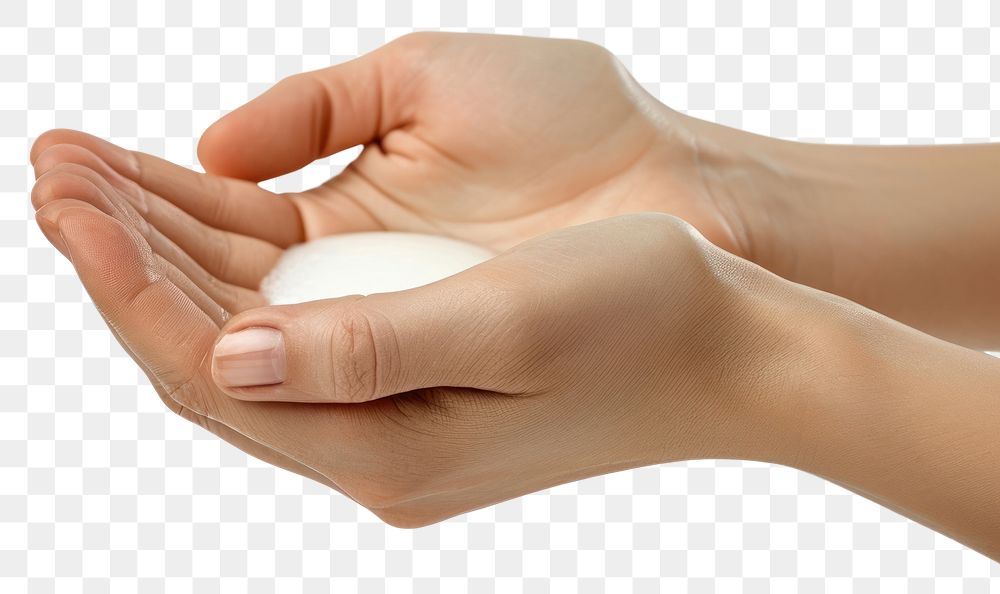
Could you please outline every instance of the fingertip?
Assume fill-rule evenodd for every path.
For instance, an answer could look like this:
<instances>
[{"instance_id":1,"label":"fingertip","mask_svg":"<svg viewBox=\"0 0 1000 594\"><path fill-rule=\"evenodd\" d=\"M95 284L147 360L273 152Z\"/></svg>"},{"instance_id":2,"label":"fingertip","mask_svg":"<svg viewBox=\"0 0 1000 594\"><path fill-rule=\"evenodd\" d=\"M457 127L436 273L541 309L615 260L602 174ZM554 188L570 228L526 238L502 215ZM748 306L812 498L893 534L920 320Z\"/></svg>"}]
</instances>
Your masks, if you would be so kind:
<instances>
[{"instance_id":1,"label":"fingertip","mask_svg":"<svg viewBox=\"0 0 1000 594\"><path fill-rule=\"evenodd\" d=\"M86 152L86 150L80 146L56 137L52 137L48 143L34 156L32 163L34 171L35 179L39 179L58 165L65 162L74 162L81 159L80 152Z\"/></svg>"},{"instance_id":2,"label":"fingertip","mask_svg":"<svg viewBox=\"0 0 1000 594\"><path fill-rule=\"evenodd\" d=\"M228 114L213 123L204 131L199 140L197 145L196 152L199 162L207 173L219 175L226 175L222 169L222 165L220 162L220 152L219 147L225 144L224 140L226 125Z\"/></svg>"},{"instance_id":3,"label":"fingertip","mask_svg":"<svg viewBox=\"0 0 1000 594\"><path fill-rule=\"evenodd\" d=\"M245 180L257 183L273 177L281 173L274 173L270 146L281 141L274 138L272 133L262 131L258 126L245 123L244 106L224 116L208 127L202 135L197 146L197 155L200 163L207 173L215 175Z\"/></svg>"},{"instance_id":4,"label":"fingertip","mask_svg":"<svg viewBox=\"0 0 1000 594\"><path fill-rule=\"evenodd\" d=\"M226 115L206 129L198 145L198 158L207 172L257 182L297 170L313 161L359 144L370 142L398 124L398 113L383 111L389 89L383 83L378 59L362 57L342 64L317 71L298 74L283 79L257 97Z\"/></svg>"},{"instance_id":5,"label":"fingertip","mask_svg":"<svg viewBox=\"0 0 1000 594\"><path fill-rule=\"evenodd\" d=\"M62 161L60 155L71 161L77 158L102 160L111 170L134 180L139 174L139 166L133 152L105 140L81 131L66 129L52 129L40 135L33 144L29 154L29 161L35 169L36 178L40 176Z\"/></svg>"},{"instance_id":6,"label":"fingertip","mask_svg":"<svg viewBox=\"0 0 1000 594\"><path fill-rule=\"evenodd\" d=\"M46 131L37 137L29 152L29 161L33 166L41 154L49 147L60 142L59 139L64 137L67 133L73 131L66 129L57 128Z\"/></svg>"},{"instance_id":7,"label":"fingertip","mask_svg":"<svg viewBox=\"0 0 1000 594\"><path fill-rule=\"evenodd\" d=\"M48 204L36 213L45 232L58 236L82 283L100 313L151 377L162 386L171 391L193 380L207 354L219 327L190 297L167 276L145 239L132 228L87 203L71 199L59 199Z\"/></svg>"},{"instance_id":8,"label":"fingertip","mask_svg":"<svg viewBox=\"0 0 1000 594\"><path fill-rule=\"evenodd\" d=\"M36 139L31 148L29 154L29 160L32 165L36 164L40 156L42 155L50 148L57 145L75 145L84 146L107 142L94 136L81 131L65 128L56 128L44 132Z\"/></svg>"},{"instance_id":9,"label":"fingertip","mask_svg":"<svg viewBox=\"0 0 1000 594\"><path fill-rule=\"evenodd\" d=\"M55 162L50 149L54 146L61 146L59 145L53 145L48 147L32 158L31 163L33 167L34 176L36 181L55 166Z\"/></svg>"},{"instance_id":10,"label":"fingertip","mask_svg":"<svg viewBox=\"0 0 1000 594\"><path fill-rule=\"evenodd\" d=\"M61 226L75 216L87 216L91 214L103 215L95 206L83 201L71 198L60 198L45 202L36 212L36 220L41 221L61 230Z\"/></svg>"},{"instance_id":11,"label":"fingertip","mask_svg":"<svg viewBox=\"0 0 1000 594\"><path fill-rule=\"evenodd\" d=\"M36 181L60 166L71 166L75 165L89 169L98 173L106 178L113 176L121 177L120 175L91 150L78 144L68 143L56 143L48 146L36 158L34 164L34 170Z\"/></svg>"},{"instance_id":12,"label":"fingertip","mask_svg":"<svg viewBox=\"0 0 1000 594\"><path fill-rule=\"evenodd\" d=\"M56 216L59 234L67 249L68 255L85 285L116 293L131 284L151 283L161 277L152 252L148 244L136 236L135 232L120 221L102 212L92 205L76 200L55 201L75 203L63 205Z\"/></svg>"},{"instance_id":13,"label":"fingertip","mask_svg":"<svg viewBox=\"0 0 1000 594\"><path fill-rule=\"evenodd\" d=\"M74 246L86 239L92 240L101 238L94 235L94 229L109 222L119 223L112 218L105 215L94 206L86 202L70 198L63 198L46 202L35 213L36 222L44 236L66 257L76 264L74 257ZM82 231L80 226L81 222L86 226L86 230Z\"/></svg>"},{"instance_id":14,"label":"fingertip","mask_svg":"<svg viewBox=\"0 0 1000 594\"><path fill-rule=\"evenodd\" d=\"M51 202L69 198L84 202L100 201L106 198L103 192L87 176L93 174L100 175L85 166L66 161L50 168L37 178L30 192L30 199L34 208L38 210ZM40 157L39 164L52 152L52 148Z\"/></svg>"}]
</instances>

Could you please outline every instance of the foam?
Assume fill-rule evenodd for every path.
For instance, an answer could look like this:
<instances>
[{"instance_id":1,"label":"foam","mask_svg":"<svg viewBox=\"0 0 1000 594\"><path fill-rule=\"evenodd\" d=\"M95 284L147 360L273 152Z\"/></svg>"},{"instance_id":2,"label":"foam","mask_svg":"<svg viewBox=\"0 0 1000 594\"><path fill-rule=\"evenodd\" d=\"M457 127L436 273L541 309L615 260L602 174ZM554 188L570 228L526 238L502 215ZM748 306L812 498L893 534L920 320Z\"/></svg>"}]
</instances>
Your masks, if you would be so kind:
<instances>
[{"instance_id":1,"label":"foam","mask_svg":"<svg viewBox=\"0 0 1000 594\"><path fill-rule=\"evenodd\" d=\"M294 246L286 250L275 266L263 280L260 290L270 304L287 304L359 294L363 295L403 290L428 284L460 272L494 256L493 252L469 243L440 236L398 232L366 232L333 235Z\"/></svg>"}]
</instances>

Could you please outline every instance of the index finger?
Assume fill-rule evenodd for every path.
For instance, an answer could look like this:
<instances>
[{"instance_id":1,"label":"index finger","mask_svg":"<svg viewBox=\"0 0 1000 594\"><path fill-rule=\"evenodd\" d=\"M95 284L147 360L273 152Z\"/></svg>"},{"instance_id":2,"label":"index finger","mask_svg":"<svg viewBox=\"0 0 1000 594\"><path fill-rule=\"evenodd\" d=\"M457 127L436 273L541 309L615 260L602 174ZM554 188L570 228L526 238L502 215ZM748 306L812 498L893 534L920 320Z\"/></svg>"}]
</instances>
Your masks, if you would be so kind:
<instances>
[{"instance_id":1,"label":"index finger","mask_svg":"<svg viewBox=\"0 0 1000 594\"><path fill-rule=\"evenodd\" d=\"M248 181L200 173L148 154L123 148L97 137L75 130L55 129L42 134L33 145L30 156L37 178L82 149L98 158L88 160L88 165L117 186L137 186L142 190L162 197L211 227L261 239L281 247L304 241L304 232L298 208L287 196L270 192Z\"/></svg>"}]
</instances>

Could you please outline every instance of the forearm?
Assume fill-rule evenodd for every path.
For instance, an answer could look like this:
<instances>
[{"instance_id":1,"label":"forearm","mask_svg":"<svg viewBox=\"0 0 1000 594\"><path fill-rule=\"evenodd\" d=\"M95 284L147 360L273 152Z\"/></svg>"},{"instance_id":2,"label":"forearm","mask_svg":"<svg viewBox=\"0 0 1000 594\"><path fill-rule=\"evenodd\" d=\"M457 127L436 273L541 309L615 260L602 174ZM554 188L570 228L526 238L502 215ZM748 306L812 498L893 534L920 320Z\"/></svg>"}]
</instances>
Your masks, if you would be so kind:
<instances>
[{"instance_id":1,"label":"forearm","mask_svg":"<svg viewBox=\"0 0 1000 594\"><path fill-rule=\"evenodd\" d=\"M877 315L854 312L836 322L828 345L829 381L806 401L796 402L798 439L794 454L785 462L838 483L945 534L994 559L1000 560L1000 423L1000 360L934 338Z\"/></svg>"},{"instance_id":2,"label":"forearm","mask_svg":"<svg viewBox=\"0 0 1000 594\"><path fill-rule=\"evenodd\" d=\"M708 188L732 219L741 221L749 259L788 279L843 296L941 338L979 349L1000 348L1000 205L1000 145L892 147L816 145L776 140L688 119L692 126Z\"/></svg>"},{"instance_id":3,"label":"forearm","mask_svg":"<svg viewBox=\"0 0 1000 594\"><path fill-rule=\"evenodd\" d=\"M826 478L947 535L1000 561L1000 390L1000 359L935 338L848 300L783 280L734 258L708 258L709 263L721 263L715 273L726 305L712 319L726 322L699 326L698 335L712 337L699 348L689 383L700 390L694 404L678 407L676 389L655 400L642 418L656 421L635 426L647 426L663 447L652 462L699 458L721 458L759 460L793 467Z\"/></svg>"}]
</instances>

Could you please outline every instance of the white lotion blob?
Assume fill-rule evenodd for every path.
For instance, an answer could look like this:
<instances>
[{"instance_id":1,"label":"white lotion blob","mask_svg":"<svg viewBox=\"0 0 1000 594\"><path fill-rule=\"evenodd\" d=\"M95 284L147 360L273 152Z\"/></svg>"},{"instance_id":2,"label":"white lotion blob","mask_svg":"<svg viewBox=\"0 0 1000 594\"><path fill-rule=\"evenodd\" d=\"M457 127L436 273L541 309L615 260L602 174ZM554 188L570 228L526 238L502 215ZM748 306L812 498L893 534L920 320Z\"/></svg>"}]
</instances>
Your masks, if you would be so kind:
<instances>
[{"instance_id":1,"label":"white lotion blob","mask_svg":"<svg viewBox=\"0 0 1000 594\"><path fill-rule=\"evenodd\" d=\"M270 304L281 305L358 294L364 295L403 290L428 284L460 272L494 256L493 252L473 244L440 236L399 232L365 232L334 235L299 244L287 249L262 282L260 291Z\"/></svg>"}]
</instances>

